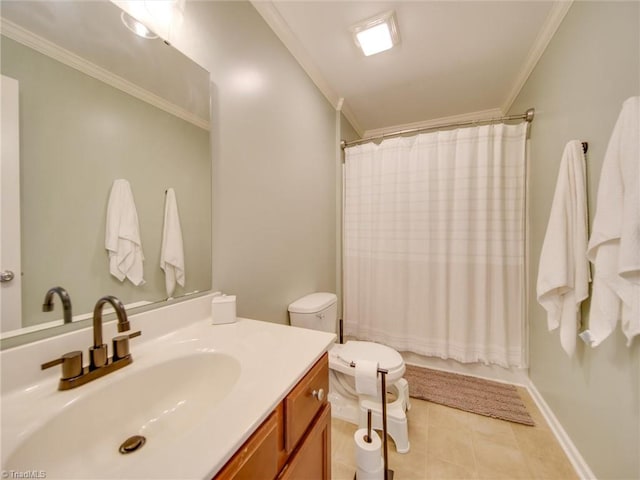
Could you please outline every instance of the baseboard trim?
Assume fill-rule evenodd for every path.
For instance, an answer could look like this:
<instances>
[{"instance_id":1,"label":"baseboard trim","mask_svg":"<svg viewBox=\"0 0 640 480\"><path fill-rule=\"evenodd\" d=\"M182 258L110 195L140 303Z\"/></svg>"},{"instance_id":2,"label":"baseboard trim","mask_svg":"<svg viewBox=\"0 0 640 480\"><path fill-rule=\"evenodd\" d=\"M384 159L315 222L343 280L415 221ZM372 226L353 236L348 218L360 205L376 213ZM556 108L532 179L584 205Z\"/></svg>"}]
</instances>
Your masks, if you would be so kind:
<instances>
[{"instance_id":1,"label":"baseboard trim","mask_svg":"<svg viewBox=\"0 0 640 480\"><path fill-rule=\"evenodd\" d=\"M568 458L579 477L584 480L597 480L595 476L569 436L564 429L551 409L535 386L535 385L530 379L526 387L530 394Z\"/></svg>"}]
</instances>

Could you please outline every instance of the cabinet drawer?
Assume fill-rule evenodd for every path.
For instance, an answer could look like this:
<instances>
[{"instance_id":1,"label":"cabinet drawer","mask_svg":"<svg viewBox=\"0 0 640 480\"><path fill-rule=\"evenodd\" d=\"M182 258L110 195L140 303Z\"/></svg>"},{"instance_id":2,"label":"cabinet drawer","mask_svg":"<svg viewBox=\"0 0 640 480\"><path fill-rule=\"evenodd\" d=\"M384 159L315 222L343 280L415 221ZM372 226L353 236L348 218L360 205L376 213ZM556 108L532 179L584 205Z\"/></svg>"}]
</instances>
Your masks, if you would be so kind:
<instances>
[{"instance_id":1,"label":"cabinet drawer","mask_svg":"<svg viewBox=\"0 0 640 480\"><path fill-rule=\"evenodd\" d=\"M278 460L278 416L274 412L258 429L216 476L214 480L251 480L262 479L269 480L275 478L279 471Z\"/></svg>"},{"instance_id":2,"label":"cabinet drawer","mask_svg":"<svg viewBox=\"0 0 640 480\"><path fill-rule=\"evenodd\" d=\"M325 353L285 399L285 449L287 453L291 452L301 438L320 409L327 403L328 387L329 379L328 354Z\"/></svg>"}]
</instances>

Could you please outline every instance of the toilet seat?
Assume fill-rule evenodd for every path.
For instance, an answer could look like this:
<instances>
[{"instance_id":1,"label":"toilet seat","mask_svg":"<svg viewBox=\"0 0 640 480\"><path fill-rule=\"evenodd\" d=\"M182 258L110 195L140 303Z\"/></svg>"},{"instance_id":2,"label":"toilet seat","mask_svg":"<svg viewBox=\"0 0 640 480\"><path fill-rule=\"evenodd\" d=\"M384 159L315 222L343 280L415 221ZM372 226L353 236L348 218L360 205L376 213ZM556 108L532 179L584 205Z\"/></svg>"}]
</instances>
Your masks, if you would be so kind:
<instances>
[{"instance_id":1,"label":"toilet seat","mask_svg":"<svg viewBox=\"0 0 640 480\"><path fill-rule=\"evenodd\" d=\"M331 403L331 413L332 417L341 419L362 427L371 410L373 425L381 425L383 405L381 401L382 380L378 388L380 399L358 394L355 388L355 365L360 361L370 361L378 363L379 368L386 371L386 392L396 396L395 400L386 402L388 433L394 441L398 452L405 453L409 451L408 430L406 412L410 407L407 381L401 377L405 374L405 365L401 355L393 349L378 343L362 341L349 341L345 344L335 344L329 348L329 392L327 397ZM317 292L305 296L291 303L288 309L292 326L335 333L337 317L337 295L326 292Z\"/></svg>"},{"instance_id":2,"label":"toilet seat","mask_svg":"<svg viewBox=\"0 0 640 480\"><path fill-rule=\"evenodd\" d=\"M394 442L397 453L407 453L410 449L406 412L410 407L408 384L403 377L406 368L402 356L392 348L378 343L361 341L349 341L345 344L335 344L329 349L330 387L329 400L332 406L332 416L355 424L362 428L366 428L368 412L370 412L374 428L382 428L382 407L379 397L359 395L355 389L355 368L350 366L351 362L356 363L360 360L374 361L378 363L379 368L388 370L386 391L396 395L396 400L387 403L387 432Z\"/></svg>"},{"instance_id":3,"label":"toilet seat","mask_svg":"<svg viewBox=\"0 0 640 480\"><path fill-rule=\"evenodd\" d=\"M402 356L395 350L387 346L373 342L359 341L348 341L344 344L336 344L332 346L329 352L329 367L334 370L344 373L350 376L355 376L355 368L351 367L351 362L357 363L358 359L378 362L379 368L388 370L387 379L388 383L392 383L402 378L405 371L405 365Z\"/></svg>"}]
</instances>

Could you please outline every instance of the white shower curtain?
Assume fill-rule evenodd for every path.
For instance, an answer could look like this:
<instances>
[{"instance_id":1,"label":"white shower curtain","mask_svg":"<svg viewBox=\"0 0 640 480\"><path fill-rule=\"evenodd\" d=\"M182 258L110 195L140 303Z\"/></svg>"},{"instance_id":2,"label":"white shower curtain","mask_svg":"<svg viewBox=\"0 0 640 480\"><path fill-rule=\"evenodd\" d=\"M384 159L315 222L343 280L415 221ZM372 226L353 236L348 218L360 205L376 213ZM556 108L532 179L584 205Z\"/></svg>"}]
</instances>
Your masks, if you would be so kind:
<instances>
[{"instance_id":1,"label":"white shower curtain","mask_svg":"<svg viewBox=\"0 0 640 480\"><path fill-rule=\"evenodd\" d=\"M344 207L344 334L389 345L399 350L467 362L493 363L503 366L525 366L524 343L524 259L525 157L526 123L516 125L491 125L422 134L413 137L384 140L380 145L370 143L346 149Z\"/></svg>"}]
</instances>

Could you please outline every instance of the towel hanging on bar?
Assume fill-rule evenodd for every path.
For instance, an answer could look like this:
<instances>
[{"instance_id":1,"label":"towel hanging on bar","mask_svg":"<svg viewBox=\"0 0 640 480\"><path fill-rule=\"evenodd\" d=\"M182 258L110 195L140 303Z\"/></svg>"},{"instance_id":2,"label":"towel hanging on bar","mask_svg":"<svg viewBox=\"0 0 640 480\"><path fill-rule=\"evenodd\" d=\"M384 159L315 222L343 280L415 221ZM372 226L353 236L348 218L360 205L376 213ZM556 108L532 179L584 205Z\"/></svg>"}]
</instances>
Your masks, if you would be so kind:
<instances>
[{"instance_id":1,"label":"towel hanging on bar","mask_svg":"<svg viewBox=\"0 0 640 480\"><path fill-rule=\"evenodd\" d=\"M185 267L183 241L180 221L178 211L176 197L173 188L169 188L165 193L165 207L160 266L165 274L165 283L167 296L172 298L177 283L184 288L185 283Z\"/></svg>"},{"instance_id":2,"label":"towel hanging on bar","mask_svg":"<svg viewBox=\"0 0 640 480\"><path fill-rule=\"evenodd\" d=\"M586 257L588 234L588 226L585 162L583 147L577 139L567 143L561 160L559 173L539 262L539 269L537 283L537 301L547 312L548 330L553 330L560 327L560 339L562 347L569 356L574 355L578 326L580 323L580 303L587 298L589 293L588 286L590 279L589 263Z\"/></svg>"},{"instance_id":3,"label":"towel hanging on bar","mask_svg":"<svg viewBox=\"0 0 640 480\"><path fill-rule=\"evenodd\" d=\"M122 282L127 278L136 286L144 285L143 272L143 263L144 257L142 249L138 217L131 187L128 181L124 179L117 179L113 182L108 202L105 235L105 247L109 255L109 269L111 274Z\"/></svg>"}]
</instances>

